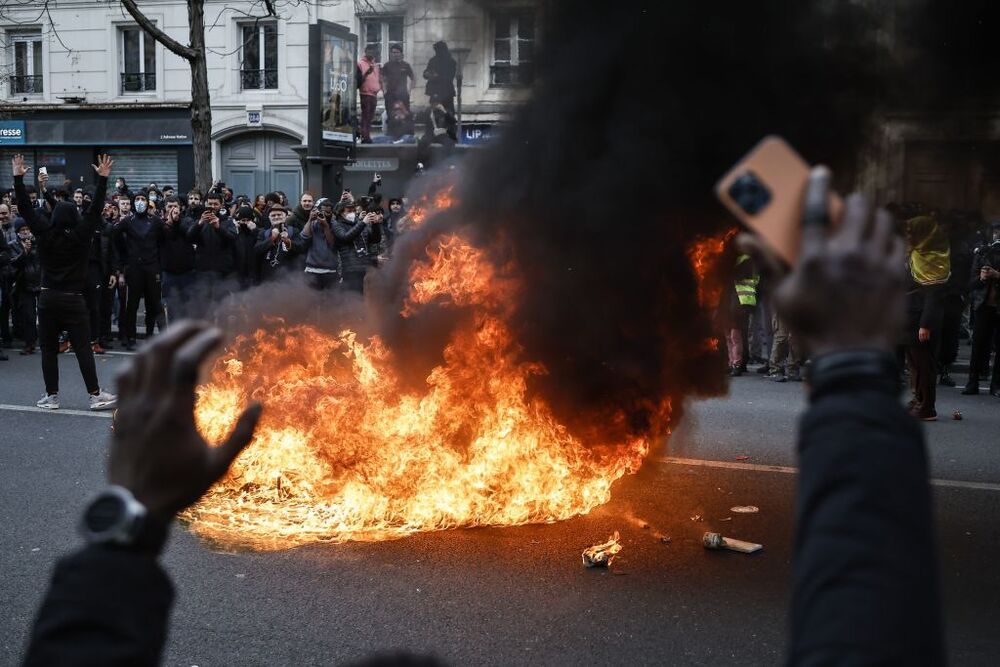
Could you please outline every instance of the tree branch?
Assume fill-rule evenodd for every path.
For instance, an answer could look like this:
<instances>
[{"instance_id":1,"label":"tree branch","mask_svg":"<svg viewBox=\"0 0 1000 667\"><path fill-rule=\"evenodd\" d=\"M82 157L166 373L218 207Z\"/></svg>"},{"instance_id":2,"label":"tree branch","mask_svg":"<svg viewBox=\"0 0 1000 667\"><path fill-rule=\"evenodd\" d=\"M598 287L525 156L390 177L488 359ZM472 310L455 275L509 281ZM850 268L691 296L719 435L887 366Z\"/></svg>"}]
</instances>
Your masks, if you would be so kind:
<instances>
[{"instance_id":1,"label":"tree branch","mask_svg":"<svg viewBox=\"0 0 1000 667\"><path fill-rule=\"evenodd\" d=\"M170 51L190 62L194 60L198 57L198 53L191 47L182 44L172 38L159 28L147 17L138 8L134 0L120 0L122 5L139 25Z\"/></svg>"}]
</instances>

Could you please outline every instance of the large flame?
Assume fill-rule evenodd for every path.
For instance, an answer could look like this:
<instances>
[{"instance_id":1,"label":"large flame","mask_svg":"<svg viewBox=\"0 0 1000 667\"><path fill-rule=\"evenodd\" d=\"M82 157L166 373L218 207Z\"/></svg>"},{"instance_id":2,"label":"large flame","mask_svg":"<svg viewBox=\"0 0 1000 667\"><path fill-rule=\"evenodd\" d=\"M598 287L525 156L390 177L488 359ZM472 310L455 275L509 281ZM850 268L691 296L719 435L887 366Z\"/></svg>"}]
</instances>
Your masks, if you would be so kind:
<instances>
[{"instance_id":1,"label":"large flame","mask_svg":"<svg viewBox=\"0 0 1000 667\"><path fill-rule=\"evenodd\" d=\"M697 291L698 301L703 307L712 308L718 306L722 292L722 287L717 283L716 276L717 264L725 248L727 242L739 232L735 227L714 236L698 236L688 247L687 252L688 258L695 273L698 285Z\"/></svg>"},{"instance_id":2,"label":"large flame","mask_svg":"<svg viewBox=\"0 0 1000 667\"><path fill-rule=\"evenodd\" d=\"M528 394L529 377L546 371L541 364L524 361L507 325L507 306L518 288L510 267L492 267L485 254L455 235L433 240L426 258L410 267L409 293L400 314L410 318L426 307L462 307L473 313L455 327L437 365L419 390L406 389L399 376L403 364L378 336L365 341L346 329L334 335L310 326L270 322L252 335L238 337L213 367L210 382L199 390L197 426L213 442L224 438L242 406L255 397L267 405L255 438L221 481L184 516L198 535L227 544L270 550L315 542L388 539L422 531L475 526L504 526L561 520L585 513L609 500L612 482L639 468L653 438L663 432L669 420L669 400L659 406L661 431L613 443L580 442L541 399ZM439 195L432 206L447 205Z\"/></svg>"}]
</instances>

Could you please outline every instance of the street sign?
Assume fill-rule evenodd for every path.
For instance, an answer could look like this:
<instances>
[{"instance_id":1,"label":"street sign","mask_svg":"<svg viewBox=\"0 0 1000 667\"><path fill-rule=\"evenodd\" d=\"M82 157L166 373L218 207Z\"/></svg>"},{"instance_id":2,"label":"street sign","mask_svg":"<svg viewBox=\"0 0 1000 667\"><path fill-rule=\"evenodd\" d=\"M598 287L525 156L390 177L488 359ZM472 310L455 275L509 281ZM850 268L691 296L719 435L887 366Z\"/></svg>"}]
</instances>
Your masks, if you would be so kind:
<instances>
[{"instance_id":1,"label":"street sign","mask_svg":"<svg viewBox=\"0 0 1000 667\"><path fill-rule=\"evenodd\" d=\"M252 127L262 127L262 110L247 110L247 126Z\"/></svg>"},{"instance_id":2,"label":"street sign","mask_svg":"<svg viewBox=\"0 0 1000 667\"><path fill-rule=\"evenodd\" d=\"M26 143L25 132L25 121L0 121L0 145L20 145Z\"/></svg>"},{"instance_id":3,"label":"street sign","mask_svg":"<svg viewBox=\"0 0 1000 667\"><path fill-rule=\"evenodd\" d=\"M461 144L470 145L484 144L494 137L494 126L485 124L463 124L462 129L462 134L460 139Z\"/></svg>"},{"instance_id":4,"label":"street sign","mask_svg":"<svg viewBox=\"0 0 1000 667\"><path fill-rule=\"evenodd\" d=\"M365 158L359 159L351 164L345 165L344 169L347 171L368 172L384 172L395 171L399 169L399 158L391 157L393 158Z\"/></svg>"}]
</instances>

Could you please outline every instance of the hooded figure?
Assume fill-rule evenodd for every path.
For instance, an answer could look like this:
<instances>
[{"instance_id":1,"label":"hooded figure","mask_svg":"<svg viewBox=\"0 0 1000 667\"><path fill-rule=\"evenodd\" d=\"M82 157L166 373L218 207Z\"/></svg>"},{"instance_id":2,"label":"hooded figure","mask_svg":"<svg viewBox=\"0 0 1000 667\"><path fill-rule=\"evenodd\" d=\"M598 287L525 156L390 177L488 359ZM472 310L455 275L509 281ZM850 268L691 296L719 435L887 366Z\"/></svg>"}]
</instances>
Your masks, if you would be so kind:
<instances>
[{"instance_id":1,"label":"hooded figure","mask_svg":"<svg viewBox=\"0 0 1000 667\"><path fill-rule=\"evenodd\" d=\"M951 274L950 253L950 244L947 234L932 216L919 216L908 221L908 232L911 248L909 259L910 272L914 281L921 285L936 285L946 283Z\"/></svg>"},{"instance_id":2,"label":"hooded figure","mask_svg":"<svg viewBox=\"0 0 1000 667\"><path fill-rule=\"evenodd\" d=\"M455 115L454 98L456 93L454 82L457 71L457 63L451 55L447 45L444 41L438 41L433 46L435 54L429 61L423 75L424 79L427 80L425 92L428 97L437 97L440 102L451 115Z\"/></svg>"},{"instance_id":3,"label":"hooded figure","mask_svg":"<svg viewBox=\"0 0 1000 667\"><path fill-rule=\"evenodd\" d=\"M129 215L122 217L114 227L113 235L120 248L124 248L124 267L127 302L124 321L121 328L126 350L134 349L136 344L136 318L140 299L145 303L147 337L151 337L161 308L160 248L166 239L163 220L148 209L147 193L137 192L132 199L133 212Z\"/></svg>"}]
</instances>

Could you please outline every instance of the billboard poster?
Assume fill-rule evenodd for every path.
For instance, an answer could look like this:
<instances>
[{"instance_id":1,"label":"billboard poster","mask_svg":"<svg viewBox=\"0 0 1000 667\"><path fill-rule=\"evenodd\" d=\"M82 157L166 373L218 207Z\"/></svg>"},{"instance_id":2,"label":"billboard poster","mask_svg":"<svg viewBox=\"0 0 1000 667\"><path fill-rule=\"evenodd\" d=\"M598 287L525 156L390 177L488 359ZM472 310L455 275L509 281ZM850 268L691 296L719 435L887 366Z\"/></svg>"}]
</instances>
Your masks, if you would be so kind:
<instances>
[{"instance_id":1,"label":"billboard poster","mask_svg":"<svg viewBox=\"0 0 1000 667\"><path fill-rule=\"evenodd\" d=\"M356 92L355 79L357 37L353 35L345 35L340 31L325 30L321 25L320 34L320 94L322 103L321 110L321 135L323 142L346 143L354 144L354 112Z\"/></svg>"}]
</instances>

